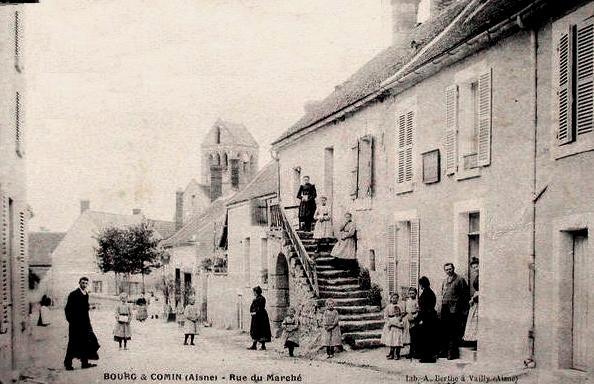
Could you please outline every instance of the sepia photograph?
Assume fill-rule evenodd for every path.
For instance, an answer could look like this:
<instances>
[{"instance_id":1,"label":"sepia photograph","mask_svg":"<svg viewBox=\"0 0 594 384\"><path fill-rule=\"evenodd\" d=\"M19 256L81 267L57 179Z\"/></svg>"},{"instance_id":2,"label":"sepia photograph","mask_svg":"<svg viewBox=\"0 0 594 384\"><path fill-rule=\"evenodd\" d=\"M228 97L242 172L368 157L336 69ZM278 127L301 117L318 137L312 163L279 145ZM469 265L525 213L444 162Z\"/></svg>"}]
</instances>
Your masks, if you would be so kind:
<instances>
[{"instance_id":1,"label":"sepia photograph","mask_svg":"<svg viewBox=\"0 0 594 384\"><path fill-rule=\"evenodd\" d=\"M0 0L0 384L221 383L594 384L594 223L594 0Z\"/></svg>"}]
</instances>

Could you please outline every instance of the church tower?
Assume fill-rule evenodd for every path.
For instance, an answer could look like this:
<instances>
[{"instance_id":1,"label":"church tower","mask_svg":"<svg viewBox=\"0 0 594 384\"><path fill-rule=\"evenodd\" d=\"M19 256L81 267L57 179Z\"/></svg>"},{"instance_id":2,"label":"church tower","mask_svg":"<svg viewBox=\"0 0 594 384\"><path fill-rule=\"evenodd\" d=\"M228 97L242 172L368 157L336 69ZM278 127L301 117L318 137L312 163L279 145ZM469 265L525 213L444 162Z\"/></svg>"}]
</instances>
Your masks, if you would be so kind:
<instances>
[{"instance_id":1,"label":"church tower","mask_svg":"<svg viewBox=\"0 0 594 384\"><path fill-rule=\"evenodd\" d=\"M223 121L218 119L206 136L201 146L202 155L201 160L201 185L209 186L211 202L221 196L227 195L240 189L248 183L258 171L258 163L259 145L244 125Z\"/></svg>"}]
</instances>

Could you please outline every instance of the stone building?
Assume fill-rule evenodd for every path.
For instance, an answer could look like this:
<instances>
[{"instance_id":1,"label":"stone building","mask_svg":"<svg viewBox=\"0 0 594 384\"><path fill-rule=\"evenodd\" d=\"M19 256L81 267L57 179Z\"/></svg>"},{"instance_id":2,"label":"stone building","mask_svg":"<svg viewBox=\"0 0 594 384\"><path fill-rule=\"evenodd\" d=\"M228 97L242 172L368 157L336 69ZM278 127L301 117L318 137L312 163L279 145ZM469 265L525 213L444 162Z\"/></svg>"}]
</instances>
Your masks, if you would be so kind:
<instances>
[{"instance_id":1,"label":"stone building","mask_svg":"<svg viewBox=\"0 0 594 384\"><path fill-rule=\"evenodd\" d=\"M29 268L31 272L35 277L35 280L44 278L46 274L51 267L51 254L66 234L63 232L55 232L41 231L39 232L29 232L28 235L29 245L28 249L29 253Z\"/></svg>"},{"instance_id":2,"label":"stone building","mask_svg":"<svg viewBox=\"0 0 594 384\"><path fill-rule=\"evenodd\" d=\"M47 287L47 293L59 305L64 305L68 294L76 287L81 276L89 277L89 291L96 296L113 296L117 294L116 280L113 273L104 273L99 270L95 250L97 243L96 237L102 229L110 227L123 228L139 224L145 220L153 227L156 236L162 239L170 237L175 231L175 226L173 222L147 219L137 208L129 215L92 211L88 201L81 201L81 213L66 233L64 237L52 253L52 267L46 277L47 281L42 281L42 286ZM142 288L142 277L138 275L132 275L125 288L130 294L135 296L141 294Z\"/></svg>"},{"instance_id":3,"label":"stone building","mask_svg":"<svg viewBox=\"0 0 594 384\"><path fill-rule=\"evenodd\" d=\"M480 302L478 352L463 354L468 360L516 367L532 361L556 375L575 375L582 379L592 372L592 283L581 271L593 270L588 236L594 204L588 196L594 185L588 176L592 170L593 72L593 2L513 1L486 2L477 0L433 1L430 9L436 11L423 24L416 25L416 0L394 0L394 42L312 108L272 144L280 165L280 200L284 210L293 205L300 177L306 174L331 201L335 228L346 211L352 212L358 229L357 257L360 265L369 269L373 282L382 286L384 296L417 285L418 276L428 276L439 298L444 263L452 261L463 278L472 278L468 261L475 256L480 260ZM373 346L381 331L372 329L354 338ZM316 297L321 298L323 279L316 278L314 269L308 280ZM289 229L294 249L307 237ZM374 313L369 302L360 310ZM344 277L345 286L355 282ZM306 270L312 267L301 257Z\"/></svg>"},{"instance_id":4,"label":"stone building","mask_svg":"<svg viewBox=\"0 0 594 384\"><path fill-rule=\"evenodd\" d=\"M24 64L25 42L24 38L25 11L22 5L0 5L0 382L10 382L14 373L26 366L29 358L27 349L30 339L27 290L28 262L27 225L30 215L27 203L25 158L26 154L25 135L26 123L26 91L24 77Z\"/></svg>"}]
</instances>

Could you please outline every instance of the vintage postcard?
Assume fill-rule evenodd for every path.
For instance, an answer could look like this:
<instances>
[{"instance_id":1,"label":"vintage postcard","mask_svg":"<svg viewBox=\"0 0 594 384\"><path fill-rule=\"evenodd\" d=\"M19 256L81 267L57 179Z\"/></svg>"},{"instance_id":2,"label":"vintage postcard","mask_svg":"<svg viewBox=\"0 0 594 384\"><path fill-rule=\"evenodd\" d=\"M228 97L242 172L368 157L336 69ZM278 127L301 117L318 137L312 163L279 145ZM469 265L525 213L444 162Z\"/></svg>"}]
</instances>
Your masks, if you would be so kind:
<instances>
[{"instance_id":1,"label":"vintage postcard","mask_svg":"<svg viewBox=\"0 0 594 384\"><path fill-rule=\"evenodd\" d=\"M592 382L594 371L594 240L594 45L594 0L13 0L0 3L0 383L286 383L583 384Z\"/></svg>"}]
</instances>

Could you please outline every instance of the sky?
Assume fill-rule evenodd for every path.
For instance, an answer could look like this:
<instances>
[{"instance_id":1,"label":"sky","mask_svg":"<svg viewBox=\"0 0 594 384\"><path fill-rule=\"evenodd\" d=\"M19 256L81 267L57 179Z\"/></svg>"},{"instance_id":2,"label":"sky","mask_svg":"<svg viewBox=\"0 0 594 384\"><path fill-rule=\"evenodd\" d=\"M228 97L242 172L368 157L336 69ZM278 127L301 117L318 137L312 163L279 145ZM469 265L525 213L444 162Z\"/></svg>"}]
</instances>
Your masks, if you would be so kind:
<instances>
[{"instance_id":1,"label":"sky","mask_svg":"<svg viewBox=\"0 0 594 384\"><path fill-rule=\"evenodd\" d=\"M390 0L232 0L43 0L38 4L27 6L26 36L27 48L27 143L28 199L34 214L29 230L66 231L78 217L80 199L89 199L93 210L127 214L139 207L151 219L173 220L175 206L175 191L200 175L200 142L217 118L245 124L261 147L260 168L270 159L269 144L302 116L304 102L322 99L372 57L390 44Z\"/></svg>"}]
</instances>

